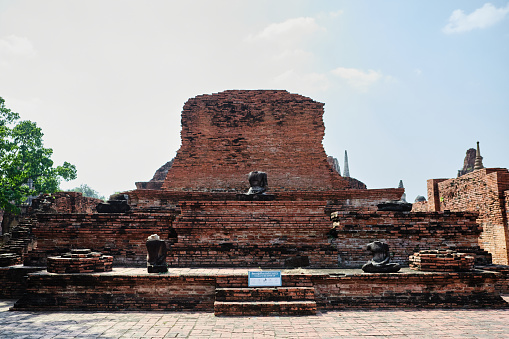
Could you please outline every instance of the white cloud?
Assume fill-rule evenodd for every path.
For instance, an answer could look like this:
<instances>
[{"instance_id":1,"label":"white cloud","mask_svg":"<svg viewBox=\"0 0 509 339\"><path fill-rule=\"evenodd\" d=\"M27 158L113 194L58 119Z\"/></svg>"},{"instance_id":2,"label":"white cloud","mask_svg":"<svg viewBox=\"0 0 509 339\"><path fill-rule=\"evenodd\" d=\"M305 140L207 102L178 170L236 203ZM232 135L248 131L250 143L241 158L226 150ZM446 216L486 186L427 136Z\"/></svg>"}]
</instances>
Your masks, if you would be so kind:
<instances>
[{"instance_id":1,"label":"white cloud","mask_svg":"<svg viewBox=\"0 0 509 339\"><path fill-rule=\"evenodd\" d=\"M325 28L317 23L317 19L310 17L299 17L290 19L277 23L271 23L261 30L246 37L245 41L252 51L250 58L256 57L256 63L260 69L266 70L266 78L271 80L271 86L287 89L293 92L309 95L325 91L329 88L329 82L327 75L314 72L315 53L307 43L321 33L326 32Z\"/></svg>"},{"instance_id":2,"label":"white cloud","mask_svg":"<svg viewBox=\"0 0 509 339\"><path fill-rule=\"evenodd\" d=\"M247 40L267 40L272 41L276 40L280 42L293 42L298 41L307 36L319 31L325 31L325 28L317 24L315 18L307 17L300 17L298 18L292 18L280 23L274 23L270 24L257 34L249 36Z\"/></svg>"},{"instance_id":3,"label":"white cloud","mask_svg":"<svg viewBox=\"0 0 509 339\"><path fill-rule=\"evenodd\" d=\"M343 10L339 10L334 12L329 12L330 17L334 18L339 16L343 14Z\"/></svg>"},{"instance_id":4,"label":"white cloud","mask_svg":"<svg viewBox=\"0 0 509 339\"><path fill-rule=\"evenodd\" d=\"M305 74L297 72L293 69L290 69L274 78L274 84L279 88L283 88L287 89L291 92L294 92L310 94L314 94L321 91L326 91L330 85L326 75L324 74L314 72Z\"/></svg>"},{"instance_id":5,"label":"white cloud","mask_svg":"<svg viewBox=\"0 0 509 339\"><path fill-rule=\"evenodd\" d=\"M340 67L331 71L334 75L338 76L343 79L352 87L362 92L366 92L369 88L384 77L382 73L378 71L371 70L365 71L359 69L351 68L346 68ZM385 78L393 79L389 77Z\"/></svg>"},{"instance_id":6,"label":"white cloud","mask_svg":"<svg viewBox=\"0 0 509 339\"><path fill-rule=\"evenodd\" d=\"M286 49L275 55L272 57L274 61L287 60L291 60L303 62L312 58L313 54L313 53L300 49Z\"/></svg>"},{"instance_id":7,"label":"white cloud","mask_svg":"<svg viewBox=\"0 0 509 339\"><path fill-rule=\"evenodd\" d=\"M450 16L448 24L443 29L443 33L450 34L466 32L477 28L481 29L489 27L504 19L504 18L509 12L509 3L504 7L498 8L487 2L483 7L477 9L470 14L466 15L463 10L457 9Z\"/></svg>"},{"instance_id":8,"label":"white cloud","mask_svg":"<svg viewBox=\"0 0 509 339\"><path fill-rule=\"evenodd\" d=\"M11 35L4 38L0 39L0 53L19 57L19 56L30 57L35 56L36 52L30 40L24 37L19 37L15 35Z\"/></svg>"}]
</instances>

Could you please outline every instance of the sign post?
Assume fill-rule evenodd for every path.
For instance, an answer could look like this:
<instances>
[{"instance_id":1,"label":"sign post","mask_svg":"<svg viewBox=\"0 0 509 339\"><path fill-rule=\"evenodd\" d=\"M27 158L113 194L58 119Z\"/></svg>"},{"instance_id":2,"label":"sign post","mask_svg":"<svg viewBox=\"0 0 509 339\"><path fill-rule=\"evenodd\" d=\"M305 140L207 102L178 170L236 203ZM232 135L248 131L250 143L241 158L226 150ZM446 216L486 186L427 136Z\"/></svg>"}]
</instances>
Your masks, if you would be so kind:
<instances>
[{"instance_id":1,"label":"sign post","mask_svg":"<svg viewBox=\"0 0 509 339\"><path fill-rule=\"evenodd\" d=\"M271 287L282 286L281 271L248 271L248 287Z\"/></svg>"}]
</instances>

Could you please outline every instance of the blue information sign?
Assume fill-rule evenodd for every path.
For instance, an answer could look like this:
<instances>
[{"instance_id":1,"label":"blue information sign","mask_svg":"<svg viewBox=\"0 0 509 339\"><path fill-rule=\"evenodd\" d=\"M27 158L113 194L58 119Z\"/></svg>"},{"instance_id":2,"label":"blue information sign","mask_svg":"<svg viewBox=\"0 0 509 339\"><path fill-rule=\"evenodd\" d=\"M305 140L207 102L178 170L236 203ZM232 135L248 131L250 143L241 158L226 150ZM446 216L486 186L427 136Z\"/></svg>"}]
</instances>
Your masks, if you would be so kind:
<instances>
[{"instance_id":1,"label":"blue information sign","mask_svg":"<svg viewBox=\"0 0 509 339\"><path fill-rule=\"evenodd\" d=\"M248 287L263 287L278 286L282 286L281 271L248 271Z\"/></svg>"}]
</instances>

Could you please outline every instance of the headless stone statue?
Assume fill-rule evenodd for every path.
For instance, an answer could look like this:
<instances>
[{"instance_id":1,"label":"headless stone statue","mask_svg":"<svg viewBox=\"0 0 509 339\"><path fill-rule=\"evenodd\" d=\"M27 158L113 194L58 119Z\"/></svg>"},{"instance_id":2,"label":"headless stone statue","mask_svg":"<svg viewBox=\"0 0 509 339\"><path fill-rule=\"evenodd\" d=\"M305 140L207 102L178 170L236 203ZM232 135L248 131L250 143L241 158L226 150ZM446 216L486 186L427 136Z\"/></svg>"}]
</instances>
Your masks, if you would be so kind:
<instances>
[{"instance_id":1,"label":"headless stone statue","mask_svg":"<svg viewBox=\"0 0 509 339\"><path fill-rule=\"evenodd\" d=\"M248 174L248 179L250 187L247 193L243 194L237 194L237 199L245 201L269 201L274 200L275 196L270 194L266 194L268 183L267 179L267 175L265 172L257 171L253 171Z\"/></svg>"},{"instance_id":2,"label":"headless stone statue","mask_svg":"<svg viewBox=\"0 0 509 339\"><path fill-rule=\"evenodd\" d=\"M249 173L248 178L251 187L247 193L248 195L259 194L263 194L267 189L267 175L265 172L253 171Z\"/></svg>"},{"instance_id":3,"label":"headless stone statue","mask_svg":"<svg viewBox=\"0 0 509 339\"><path fill-rule=\"evenodd\" d=\"M390 200L384 202L377 205L378 209L378 211L391 211L404 212L408 212L412 210L412 204L405 201L399 200Z\"/></svg>"},{"instance_id":4,"label":"headless stone statue","mask_svg":"<svg viewBox=\"0 0 509 339\"><path fill-rule=\"evenodd\" d=\"M146 242L147 250L147 265L148 273L163 273L168 271L166 261L167 248L165 242L156 234L152 234L154 235L149 236Z\"/></svg>"},{"instance_id":5,"label":"headless stone statue","mask_svg":"<svg viewBox=\"0 0 509 339\"><path fill-rule=\"evenodd\" d=\"M107 203L99 203L96 207L97 213L125 213L129 211L130 207L128 204L128 195L124 194L115 194L110 197Z\"/></svg>"},{"instance_id":6,"label":"headless stone statue","mask_svg":"<svg viewBox=\"0 0 509 339\"><path fill-rule=\"evenodd\" d=\"M362 266L362 271L369 273L391 273L398 272L400 268L399 264L395 263L390 263L390 258L389 247L387 244L380 241L375 241L368 244L366 249L373 254L373 259L368 262Z\"/></svg>"}]
</instances>

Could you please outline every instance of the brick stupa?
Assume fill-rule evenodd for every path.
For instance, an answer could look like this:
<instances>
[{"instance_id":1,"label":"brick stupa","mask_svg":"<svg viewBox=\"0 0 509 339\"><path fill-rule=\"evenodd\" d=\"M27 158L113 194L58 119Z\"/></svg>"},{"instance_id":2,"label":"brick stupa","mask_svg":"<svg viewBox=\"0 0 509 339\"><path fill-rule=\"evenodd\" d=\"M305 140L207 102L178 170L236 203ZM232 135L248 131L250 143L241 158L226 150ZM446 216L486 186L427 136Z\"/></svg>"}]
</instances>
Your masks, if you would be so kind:
<instances>
[{"instance_id":1,"label":"brick stupa","mask_svg":"<svg viewBox=\"0 0 509 339\"><path fill-rule=\"evenodd\" d=\"M360 273L359 268L372 258L365 245L375 240L386 242L393 253L391 261L408 267L410 254L426 250L442 250L476 254L482 252L477 243L483 227L476 223L477 213L459 211L421 212L379 211L377 205L388 200L399 200L404 192L404 188L378 189L352 188L352 182L333 171L327 160L321 141L324 135L323 105L308 98L283 91L235 91L193 97L185 104L182 115L182 145L174 161L159 171L150 185L126 192L130 209L124 212L90 213L85 204L63 192L59 197L72 203L58 203L58 199L37 198L46 211L39 211L30 217L30 235L37 245L23 252L25 269L17 266L0 267L0 285L15 289L19 299L13 310L131 310L212 311L217 315L292 315L315 314L318 309L324 310L367 307L504 307L508 306L495 289L500 274L482 271L421 273L405 268L397 273ZM69 273L66 267L51 268L51 259L73 249L87 249L113 257L113 272L84 273L83 267L78 267L79 273ZM147 238L156 233L168 246L166 261L168 272L152 274L147 268ZM250 187L246 175L253 170L266 171L272 200L245 200L238 197ZM281 286L249 287L248 271L279 270L282 276ZM460 178L486 173L487 168ZM39 270L47 265L50 270L67 273L55 273ZM163 183L165 168L170 168Z\"/></svg>"},{"instance_id":2,"label":"brick stupa","mask_svg":"<svg viewBox=\"0 0 509 339\"><path fill-rule=\"evenodd\" d=\"M281 90L230 90L209 95L202 95L189 99L184 106L182 116L181 146L162 186L162 190L179 191L247 191L247 173L258 170L268 173L270 191L317 191L346 189L349 184L327 163L327 156L322 145L325 129L323 121L323 104L306 97Z\"/></svg>"}]
</instances>

